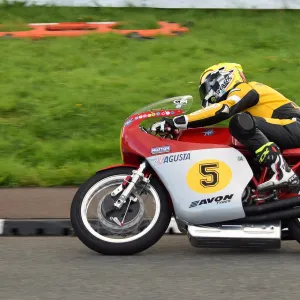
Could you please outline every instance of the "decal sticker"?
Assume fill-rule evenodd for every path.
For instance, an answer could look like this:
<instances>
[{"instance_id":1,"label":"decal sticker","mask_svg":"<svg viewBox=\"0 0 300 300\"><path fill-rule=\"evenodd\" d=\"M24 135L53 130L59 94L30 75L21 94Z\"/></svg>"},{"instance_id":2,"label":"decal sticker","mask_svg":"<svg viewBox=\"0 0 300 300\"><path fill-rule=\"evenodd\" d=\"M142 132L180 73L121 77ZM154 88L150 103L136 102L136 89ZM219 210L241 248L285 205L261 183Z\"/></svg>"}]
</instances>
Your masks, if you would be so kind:
<instances>
[{"instance_id":1,"label":"decal sticker","mask_svg":"<svg viewBox=\"0 0 300 300\"><path fill-rule=\"evenodd\" d=\"M179 154L165 155L154 157L156 158L151 158L151 161L155 163L153 164L158 164L158 165L177 162L183 161L190 160L190 153L181 153Z\"/></svg>"},{"instance_id":2,"label":"decal sticker","mask_svg":"<svg viewBox=\"0 0 300 300\"><path fill-rule=\"evenodd\" d=\"M220 74L221 76L222 74L223 79L219 84L219 86L217 90L215 90L215 93L220 97L226 92L226 88L231 84L234 78L234 73L233 75L234 70L232 69L227 72L223 70L219 70L216 72Z\"/></svg>"},{"instance_id":3,"label":"decal sticker","mask_svg":"<svg viewBox=\"0 0 300 300\"><path fill-rule=\"evenodd\" d=\"M172 102L175 104L176 108L177 109L183 108L181 107L185 105L188 104L188 100L186 99L176 99Z\"/></svg>"},{"instance_id":4,"label":"decal sticker","mask_svg":"<svg viewBox=\"0 0 300 300\"><path fill-rule=\"evenodd\" d=\"M124 124L126 126L130 125L132 122L143 119L146 119L158 116L164 116L174 114L176 113L173 111L165 110L167 111L157 112L144 112L140 114L132 116L131 118L126 120Z\"/></svg>"},{"instance_id":5,"label":"decal sticker","mask_svg":"<svg viewBox=\"0 0 300 300\"><path fill-rule=\"evenodd\" d=\"M288 181L292 184L298 184L299 180L297 175L295 174L291 177L290 177Z\"/></svg>"},{"instance_id":6,"label":"decal sticker","mask_svg":"<svg viewBox=\"0 0 300 300\"><path fill-rule=\"evenodd\" d=\"M214 134L214 130L213 129L209 129L204 132L204 136L210 136Z\"/></svg>"},{"instance_id":7,"label":"decal sticker","mask_svg":"<svg viewBox=\"0 0 300 300\"><path fill-rule=\"evenodd\" d=\"M235 195L233 194L229 194L222 196L218 196L210 198L208 198L200 200L194 201L190 204L189 208L191 208L203 205L214 203L219 204L223 204L230 203L232 198Z\"/></svg>"},{"instance_id":8,"label":"decal sticker","mask_svg":"<svg viewBox=\"0 0 300 300\"><path fill-rule=\"evenodd\" d=\"M160 146L162 147L151 148L151 154L155 154L166 153L171 151L171 146Z\"/></svg>"},{"instance_id":9,"label":"decal sticker","mask_svg":"<svg viewBox=\"0 0 300 300\"><path fill-rule=\"evenodd\" d=\"M204 194L215 193L223 189L231 182L232 176L232 172L229 166L224 162L219 160L215 160L211 159L212 160L206 160L200 161L193 165L189 170L186 178L188 186L195 192Z\"/></svg>"},{"instance_id":10,"label":"decal sticker","mask_svg":"<svg viewBox=\"0 0 300 300\"><path fill-rule=\"evenodd\" d=\"M133 119L128 119L124 124L124 126L128 126L132 123Z\"/></svg>"}]
</instances>

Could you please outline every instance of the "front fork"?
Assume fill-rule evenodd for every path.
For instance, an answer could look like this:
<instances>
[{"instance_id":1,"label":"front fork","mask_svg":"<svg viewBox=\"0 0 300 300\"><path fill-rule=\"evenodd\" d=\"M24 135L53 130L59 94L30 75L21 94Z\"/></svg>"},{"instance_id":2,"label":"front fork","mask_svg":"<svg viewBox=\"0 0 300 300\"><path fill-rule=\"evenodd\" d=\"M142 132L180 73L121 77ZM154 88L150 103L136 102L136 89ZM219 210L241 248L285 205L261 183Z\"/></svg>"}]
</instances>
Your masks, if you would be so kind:
<instances>
[{"instance_id":1,"label":"front fork","mask_svg":"<svg viewBox=\"0 0 300 300\"><path fill-rule=\"evenodd\" d=\"M121 192L123 192L115 202L114 205L117 209L121 209L122 207L126 202L128 198L136 184L140 182L145 182L143 183L148 184L150 182L150 178L146 177L145 176L144 171L146 170L147 166L147 162L145 161L141 163L138 169L132 171L132 175L126 177L122 184L119 185L116 189L112 191L111 196L113 197L117 195ZM136 202L138 198L134 197L130 197L130 200Z\"/></svg>"}]
</instances>

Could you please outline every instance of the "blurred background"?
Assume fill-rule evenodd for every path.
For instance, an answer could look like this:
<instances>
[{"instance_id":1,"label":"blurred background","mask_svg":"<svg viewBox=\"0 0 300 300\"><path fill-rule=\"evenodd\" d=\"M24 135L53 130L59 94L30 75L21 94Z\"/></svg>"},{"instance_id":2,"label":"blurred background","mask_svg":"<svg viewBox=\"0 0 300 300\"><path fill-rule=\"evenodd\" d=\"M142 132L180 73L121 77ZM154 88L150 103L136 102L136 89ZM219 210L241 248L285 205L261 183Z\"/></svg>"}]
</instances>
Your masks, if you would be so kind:
<instances>
[{"instance_id":1,"label":"blurred background","mask_svg":"<svg viewBox=\"0 0 300 300\"><path fill-rule=\"evenodd\" d=\"M154 29L159 27L157 21L175 22L189 27L189 32L176 36L157 36L152 39L135 39L114 33L97 34L92 32L88 35L77 37L56 37L36 39L13 38L8 35L0 37L0 90L1 94L0 105L0 183L1 187L78 185L100 168L121 161L119 150L119 132L126 118L140 107L171 96L190 94L194 97L195 109L200 103L197 89L200 73L210 65L224 61L234 61L242 64L249 80L263 81L297 102L298 98L298 78L300 74L300 37L298 33L300 26L300 11L286 9L280 1L242 1L235 3L228 1L144 1L137 1L136 5L187 7L191 8L165 9L145 7L134 7L133 2L126 7L104 7L99 3L61 1L62 5L80 5L67 7L55 6L42 1L35 3L48 5L36 6L31 3L13 3L2 1L0 8L0 31L10 32L31 30L26 24L31 23L78 22L127 22L117 27L123 29ZM115 1L103 1L103 5L115 6ZM220 9L192 8L196 6L217 7ZM257 7L278 9L243 9ZM299 4L292 1L293 8ZM95 7L84 7L89 4Z\"/></svg>"},{"instance_id":2,"label":"blurred background","mask_svg":"<svg viewBox=\"0 0 300 300\"><path fill-rule=\"evenodd\" d=\"M260 81L276 89L300 105L299 85L300 71L300 1L288 0L130 0L40 0L16 1L0 0L0 234L13 236L0 238L0 300L96 299L149 300L158 299L233 300L282 299L299 300L299 268L296 263L299 258L299 245L289 241L283 249L257 252L252 251L215 249L197 249L190 246L187 238L180 235L167 235L156 245L143 254L130 257L102 257L86 248L78 239L65 237L72 234L69 220L70 204L78 186L103 167L121 162L119 139L122 126L129 115L144 106L165 98L186 94L194 96L193 110L201 106L198 91L199 77L203 70L211 65L224 61L241 63L248 80ZM21 33L33 31L27 24L67 22L121 22L116 29L159 29L158 21L173 22L189 28L188 32L172 36L159 35L148 39L111 32L100 34L91 30L88 35L72 37L20 38ZM46 235L64 235L64 237L29 237L27 236ZM171 224L171 229L176 232L176 226Z\"/></svg>"},{"instance_id":3,"label":"blurred background","mask_svg":"<svg viewBox=\"0 0 300 300\"><path fill-rule=\"evenodd\" d=\"M272 10L240 9L241 3L249 7L250 3L277 7L279 1L242 1L233 5L238 9L166 9L127 7L85 7L35 6L30 3L14 3L2 2L0 9L1 31L9 32L30 30L27 23L78 22L105 22L112 21L127 22L118 28L137 29L154 29L159 27L156 21L167 21L189 26L189 31L179 36L158 36L153 39L131 39L115 33L98 34L94 33L78 37L56 37L37 39L22 39L5 36L0 39L0 89L1 93L0 108L0 164L1 168L0 185L5 187L71 185L79 184L97 170L109 164L120 162L119 143L119 132L127 116L144 105L171 96L190 94L196 98L194 102L198 106L198 81L202 70L212 64L223 61L234 61L242 64L248 79L265 82L297 102L298 98L299 54L300 46L298 33L300 26L300 11L281 9ZM228 1L212 1L210 7L216 2L219 8L228 7ZM191 2L208 5L206 1L185 1L185 7ZM159 1L152 1L154 5L159 5ZM162 0L162 7L167 2ZM86 5L84 0L80 5ZM173 6L179 6L175 1Z\"/></svg>"}]
</instances>

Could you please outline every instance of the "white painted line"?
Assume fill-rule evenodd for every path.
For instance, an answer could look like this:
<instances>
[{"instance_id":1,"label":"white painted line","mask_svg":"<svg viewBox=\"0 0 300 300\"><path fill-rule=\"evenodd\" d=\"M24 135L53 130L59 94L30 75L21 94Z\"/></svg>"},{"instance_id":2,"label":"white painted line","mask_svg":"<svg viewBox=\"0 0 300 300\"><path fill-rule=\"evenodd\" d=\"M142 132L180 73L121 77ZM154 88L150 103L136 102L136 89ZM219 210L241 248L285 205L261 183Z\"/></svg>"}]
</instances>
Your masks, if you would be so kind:
<instances>
[{"instance_id":1,"label":"white painted line","mask_svg":"<svg viewBox=\"0 0 300 300\"><path fill-rule=\"evenodd\" d=\"M118 22L116 22L85 22L88 24L114 24Z\"/></svg>"},{"instance_id":2,"label":"white painted line","mask_svg":"<svg viewBox=\"0 0 300 300\"><path fill-rule=\"evenodd\" d=\"M28 25L37 26L52 25L56 25L60 23L30 23Z\"/></svg>"},{"instance_id":3,"label":"white painted line","mask_svg":"<svg viewBox=\"0 0 300 300\"><path fill-rule=\"evenodd\" d=\"M0 235L2 235L4 231L4 226L5 220L4 219L0 219Z\"/></svg>"},{"instance_id":4,"label":"white painted line","mask_svg":"<svg viewBox=\"0 0 300 300\"><path fill-rule=\"evenodd\" d=\"M75 23L92 24L96 24L94 25L101 24L114 24L118 22L112 21L111 22L66 22L68 23ZM30 23L27 25L38 26L52 25L56 25L60 24L64 25L64 23L67 23L65 22L61 22L63 23Z\"/></svg>"}]
</instances>

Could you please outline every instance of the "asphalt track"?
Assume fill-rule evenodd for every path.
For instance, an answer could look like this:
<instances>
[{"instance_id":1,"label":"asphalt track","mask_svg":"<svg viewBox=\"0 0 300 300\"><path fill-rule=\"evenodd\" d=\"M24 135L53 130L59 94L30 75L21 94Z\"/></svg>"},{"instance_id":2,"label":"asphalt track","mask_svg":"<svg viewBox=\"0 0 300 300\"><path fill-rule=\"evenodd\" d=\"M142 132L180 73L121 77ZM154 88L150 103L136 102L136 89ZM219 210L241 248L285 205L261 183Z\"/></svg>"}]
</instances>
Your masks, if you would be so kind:
<instances>
[{"instance_id":1,"label":"asphalt track","mask_svg":"<svg viewBox=\"0 0 300 300\"><path fill-rule=\"evenodd\" d=\"M89 250L74 237L0 237L0 300L40 300L56 299L69 300L93 299L102 300L120 299L124 300L183 299L199 300L234 299L257 300L280 299L299 300L300 284L300 245L295 242L284 242L281 250L258 251L218 249L212 250L192 248L185 236L174 236L165 236L155 246L139 255L122 257L100 255Z\"/></svg>"}]
</instances>

